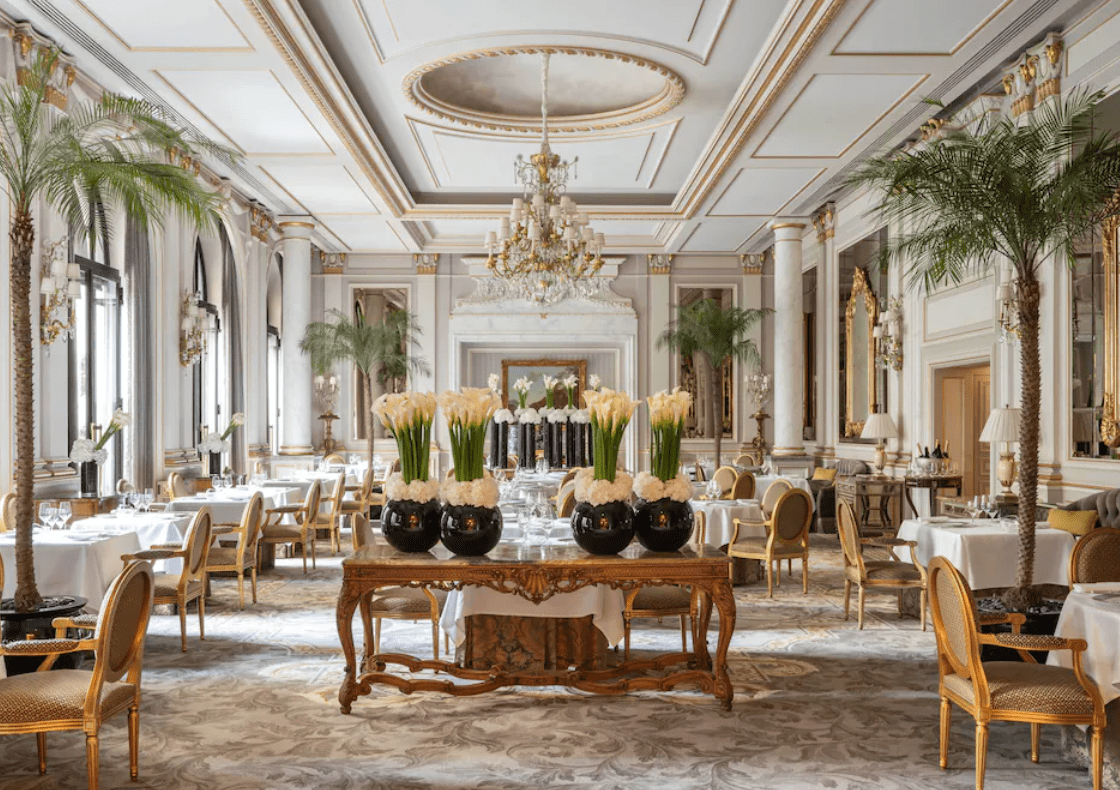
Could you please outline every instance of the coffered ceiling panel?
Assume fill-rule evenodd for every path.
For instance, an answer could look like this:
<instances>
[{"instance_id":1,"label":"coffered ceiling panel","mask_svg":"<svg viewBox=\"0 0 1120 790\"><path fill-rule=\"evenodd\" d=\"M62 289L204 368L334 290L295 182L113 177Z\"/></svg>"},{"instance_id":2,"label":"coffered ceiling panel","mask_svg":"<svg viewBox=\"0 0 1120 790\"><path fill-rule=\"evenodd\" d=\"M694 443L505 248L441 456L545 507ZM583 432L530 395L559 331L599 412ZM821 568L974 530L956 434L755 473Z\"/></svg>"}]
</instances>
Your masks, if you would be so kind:
<instances>
[{"instance_id":1,"label":"coffered ceiling panel","mask_svg":"<svg viewBox=\"0 0 1120 790\"><path fill-rule=\"evenodd\" d=\"M966 42L1000 10L1010 4L1011 0L937 0L933 2L917 0L871 0L866 10L849 30L835 50L834 54L873 54L950 55Z\"/></svg>"},{"instance_id":2,"label":"coffered ceiling panel","mask_svg":"<svg viewBox=\"0 0 1120 790\"><path fill-rule=\"evenodd\" d=\"M162 70L156 73L186 102L232 144L249 155L313 155L333 153L332 148L313 125L272 71Z\"/></svg>"},{"instance_id":3,"label":"coffered ceiling panel","mask_svg":"<svg viewBox=\"0 0 1120 790\"><path fill-rule=\"evenodd\" d=\"M729 186L707 213L711 216L771 215L780 212L787 203L811 184L825 170L820 168L742 168L734 177Z\"/></svg>"},{"instance_id":4,"label":"coffered ceiling panel","mask_svg":"<svg viewBox=\"0 0 1120 790\"><path fill-rule=\"evenodd\" d=\"M277 163L262 167L266 174L300 206L311 213L327 212L346 213L377 213L377 209L347 169L337 165L310 165Z\"/></svg>"},{"instance_id":5,"label":"coffered ceiling panel","mask_svg":"<svg viewBox=\"0 0 1120 790\"><path fill-rule=\"evenodd\" d=\"M755 157L840 157L888 112L908 97L924 80L926 75L904 74L815 74L755 152Z\"/></svg>"},{"instance_id":6,"label":"coffered ceiling panel","mask_svg":"<svg viewBox=\"0 0 1120 790\"><path fill-rule=\"evenodd\" d=\"M388 222L375 217L343 216L328 216L317 217L323 231L332 235L345 245L347 251L358 252L400 252L406 249L404 244Z\"/></svg>"},{"instance_id":7,"label":"coffered ceiling panel","mask_svg":"<svg viewBox=\"0 0 1120 790\"><path fill-rule=\"evenodd\" d=\"M179 0L75 0L87 13L123 46L134 51L228 51L251 50L250 45L238 27L215 0L193 0L184 3Z\"/></svg>"},{"instance_id":8,"label":"coffered ceiling panel","mask_svg":"<svg viewBox=\"0 0 1120 790\"><path fill-rule=\"evenodd\" d=\"M506 0L476 0L451 6L438 0L356 0L364 13L379 53L384 61L428 43L499 34L509 38L516 34L527 35L544 31L592 34L597 36L648 42L679 51L696 60L704 60L719 33L733 0L571 0L560 5L542 0L527 0L513 4Z\"/></svg>"},{"instance_id":9,"label":"coffered ceiling panel","mask_svg":"<svg viewBox=\"0 0 1120 790\"><path fill-rule=\"evenodd\" d=\"M768 217L730 220L708 219L700 223L681 247L681 252L735 252L756 232L768 222Z\"/></svg>"}]
</instances>

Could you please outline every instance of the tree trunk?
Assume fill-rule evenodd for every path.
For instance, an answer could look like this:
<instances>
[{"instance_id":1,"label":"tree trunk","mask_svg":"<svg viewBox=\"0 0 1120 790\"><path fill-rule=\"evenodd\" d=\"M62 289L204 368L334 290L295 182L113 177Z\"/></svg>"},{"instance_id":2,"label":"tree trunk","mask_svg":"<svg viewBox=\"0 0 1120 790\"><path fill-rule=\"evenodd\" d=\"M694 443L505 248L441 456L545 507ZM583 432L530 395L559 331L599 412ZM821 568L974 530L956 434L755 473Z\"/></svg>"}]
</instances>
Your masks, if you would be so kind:
<instances>
[{"instance_id":1,"label":"tree trunk","mask_svg":"<svg viewBox=\"0 0 1120 790\"><path fill-rule=\"evenodd\" d=\"M713 473L721 467L721 450L723 431L722 413L723 365L708 359L708 363L711 369L710 379L712 392L711 396L714 445L714 452L715 456Z\"/></svg>"},{"instance_id":2,"label":"tree trunk","mask_svg":"<svg viewBox=\"0 0 1120 790\"><path fill-rule=\"evenodd\" d=\"M18 208L10 232L12 251L10 274L14 361L14 396L15 402L14 427L16 436L15 463L16 577L15 603L17 611L33 611L43 602L35 582L32 537L34 510L34 420L33 341L30 304L31 264L34 230L30 213Z\"/></svg>"},{"instance_id":3,"label":"tree trunk","mask_svg":"<svg viewBox=\"0 0 1120 790\"><path fill-rule=\"evenodd\" d=\"M366 404L365 413L364 417L365 421L367 436L367 469L372 471L373 467L374 447L375 442L374 435L374 419L371 402ZM370 396L372 393L372 376L367 372L364 373L365 383L365 387L367 394L367 401L370 401Z\"/></svg>"},{"instance_id":4,"label":"tree trunk","mask_svg":"<svg viewBox=\"0 0 1120 790\"><path fill-rule=\"evenodd\" d=\"M1019 543L1017 585L1004 595L1004 604L1013 611L1024 611L1041 598L1033 585L1035 550L1035 526L1037 503L1037 487L1040 422L1041 372L1039 338L1040 304L1040 287L1031 268L1023 265L1022 270L1032 272L1021 276L1016 285L1018 293L1021 376L1021 401L1018 521L1019 525Z\"/></svg>"}]
</instances>

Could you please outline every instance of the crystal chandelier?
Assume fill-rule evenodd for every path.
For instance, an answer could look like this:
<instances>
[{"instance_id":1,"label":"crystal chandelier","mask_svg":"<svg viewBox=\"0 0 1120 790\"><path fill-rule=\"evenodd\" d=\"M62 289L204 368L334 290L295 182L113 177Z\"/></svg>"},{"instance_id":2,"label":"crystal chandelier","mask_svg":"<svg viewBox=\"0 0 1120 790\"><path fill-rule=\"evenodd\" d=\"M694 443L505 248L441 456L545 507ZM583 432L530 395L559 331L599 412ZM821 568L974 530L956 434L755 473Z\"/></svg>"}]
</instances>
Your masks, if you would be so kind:
<instances>
[{"instance_id":1,"label":"crystal chandelier","mask_svg":"<svg viewBox=\"0 0 1120 790\"><path fill-rule=\"evenodd\" d=\"M540 151L526 160L519 154L515 162L515 178L522 185L523 197L514 199L509 216L501 219L499 230L488 232L485 245L489 255L486 265L496 279L503 281L507 293L522 297L540 306L545 306L570 298L586 298L596 291L591 279L598 273L603 264L601 254L605 237L590 227L588 216L565 191L569 175L574 179L577 158L568 163L552 152L548 140L548 109L547 98L549 53L542 53L542 139Z\"/></svg>"}]
</instances>

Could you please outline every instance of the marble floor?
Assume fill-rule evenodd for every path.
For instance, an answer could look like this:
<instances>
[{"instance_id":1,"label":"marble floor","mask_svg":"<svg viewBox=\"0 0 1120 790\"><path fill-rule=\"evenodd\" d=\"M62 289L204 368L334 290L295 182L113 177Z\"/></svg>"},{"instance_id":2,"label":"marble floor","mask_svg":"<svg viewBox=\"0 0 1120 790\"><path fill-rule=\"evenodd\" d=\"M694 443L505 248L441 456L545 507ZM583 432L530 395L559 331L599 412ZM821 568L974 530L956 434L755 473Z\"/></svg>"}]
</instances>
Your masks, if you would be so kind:
<instances>
[{"instance_id":1,"label":"marble floor","mask_svg":"<svg viewBox=\"0 0 1120 790\"><path fill-rule=\"evenodd\" d=\"M687 691L596 697L558 688L515 689L468 699L423 693L407 696L382 686L355 703L352 716L340 715L336 698L342 665L333 615L340 574L339 559L320 559L318 570L302 576L298 561L280 560L280 567L261 578L260 603L238 613L235 582L217 579L207 613L207 640L198 642L196 617L189 618L189 653L179 652L177 617L154 615L149 630L144 673L139 784L128 782L126 722L121 716L101 728L101 787L231 789L262 788L582 788L717 788L956 789L973 788L973 724L959 711L954 717L949 771L937 769L937 706L933 632L921 632L916 619L898 619L894 595L869 596L866 630L843 620L840 557L834 539L814 535L809 595L802 595L798 569L770 601L763 586L737 587L738 623L730 658L737 694L733 710L725 713L711 698ZM1028 725L992 725L986 786L991 790L1063 790L1091 786L1086 769L1061 760L1057 729L1044 727L1041 765L1030 763ZM34 736L0 737L0 788L13 790L85 788L84 738L76 732L48 736L48 774L37 775ZM426 656L431 647L430 625L385 621L382 647ZM642 622L633 639L637 650L679 650L678 623Z\"/></svg>"}]
</instances>

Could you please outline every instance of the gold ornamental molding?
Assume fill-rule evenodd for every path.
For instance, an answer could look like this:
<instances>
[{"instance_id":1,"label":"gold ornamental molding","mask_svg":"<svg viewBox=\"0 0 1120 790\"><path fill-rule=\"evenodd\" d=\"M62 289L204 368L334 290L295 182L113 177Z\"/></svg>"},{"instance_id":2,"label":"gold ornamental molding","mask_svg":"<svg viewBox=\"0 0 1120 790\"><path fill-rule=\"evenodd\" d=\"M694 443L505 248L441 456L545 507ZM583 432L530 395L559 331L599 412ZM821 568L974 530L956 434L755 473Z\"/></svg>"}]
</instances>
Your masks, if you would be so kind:
<instances>
[{"instance_id":1,"label":"gold ornamental molding","mask_svg":"<svg viewBox=\"0 0 1120 790\"><path fill-rule=\"evenodd\" d=\"M416 273L419 275L435 275L438 269L439 253L415 253L413 257Z\"/></svg>"},{"instance_id":2,"label":"gold ornamental molding","mask_svg":"<svg viewBox=\"0 0 1120 790\"><path fill-rule=\"evenodd\" d=\"M440 119L474 128L500 132L539 133L540 127L539 118L488 112L475 110L438 99L424 88L422 77L450 65L487 58L544 54L598 58L636 66L652 71L664 79L664 85L658 93L636 104L607 111L573 116L561 116L549 119L549 131L555 133L577 133L621 127L643 122L662 115L681 103L685 93L685 84L680 76L665 66L641 57L609 50L574 46L508 46L473 50L454 54L424 64L408 73L402 83L402 91L407 100L421 110Z\"/></svg>"},{"instance_id":3,"label":"gold ornamental molding","mask_svg":"<svg viewBox=\"0 0 1120 790\"><path fill-rule=\"evenodd\" d=\"M326 252L319 249L319 258L321 265L322 271L324 275L340 275L344 273L347 257L347 253L333 252Z\"/></svg>"},{"instance_id":4,"label":"gold ornamental molding","mask_svg":"<svg viewBox=\"0 0 1120 790\"><path fill-rule=\"evenodd\" d=\"M816 231L818 242L822 244L834 237L835 227L835 204L830 202L823 207L819 212L812 217L812 224Z\"/></svg>"},{"instance_id":5,"label":"gold ornamental molding","mask_svg":"<svg viewBox=\"0 0 1120 790\"><path fill-rule=\"evenodd\" d=\"M672 262L675 256L672 254L647 254L647 261L648 271L650 275L670 275L672 267Z\"/></svg>"},{"instance_id":6,"label":"gold ornamental molding","mask_svg":"<svg viewBox=\"0 0 1120 790\"><path fill-rule=\"evenodd\" d=\"M22 85L30 68L34 65L36 59L60 48L51 40L39 34L27 23L19 23L10 28L8 32L14 43L13 54L15 63L17 84ZM77 70L68 56L58 51L52 64L44 94L47 102L61 110L67 110L70 89L77 76Z\"/></svg>"},{"instance_id":7,"label":"gold ornamental molding","mask_svg":"<svg viewBox=\"0 0 1120 790\"><path fill-rule=\"evenodd\" d=\"M1118 317L1120 313L1120 256L1118 252L1118 233L1120 229L1120 215L1107 218L1102 225L1102 238L1104 277L1104 389L1100 427L1101 441L1110 447L1120 446L1120 329Z\"/></svg>"},{"instance_id":8,"label":"gold ornamental molding","mask_svg":"<svg viewBox=\"0 0 1120 790\"><path fill-rule=\"evenodd\" d=\"M764 264L769 250L759 253L746 253L740 255L741 266L743 275L761 275L763 272Z\"/></svg>"},{"instance_id":9,"label":"gold ornamental molding","mask_svg":"<svg viewBox=\"0 0 1120 790\"><path fill-rule=\"evenodd\" d=\"M1005 93L1010 99L1010 116L1015 118L1034 109L1048 98L1059 96L1061 92L1061 75L1064 68L1065 48L1061 35L1052 32L1039 44L1022 53L1011 69L1003 75L1002 84Z\"/></svg>"}]
</instances>

